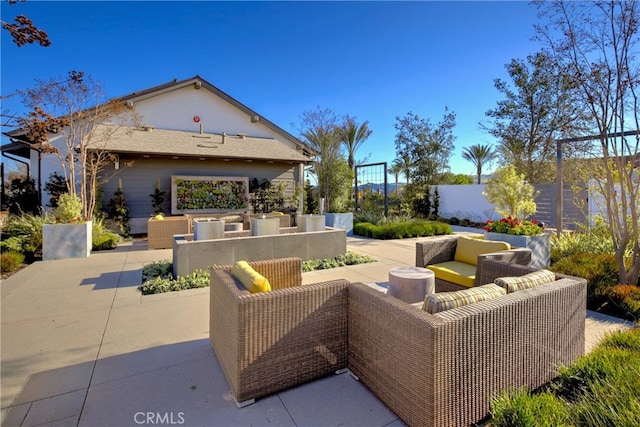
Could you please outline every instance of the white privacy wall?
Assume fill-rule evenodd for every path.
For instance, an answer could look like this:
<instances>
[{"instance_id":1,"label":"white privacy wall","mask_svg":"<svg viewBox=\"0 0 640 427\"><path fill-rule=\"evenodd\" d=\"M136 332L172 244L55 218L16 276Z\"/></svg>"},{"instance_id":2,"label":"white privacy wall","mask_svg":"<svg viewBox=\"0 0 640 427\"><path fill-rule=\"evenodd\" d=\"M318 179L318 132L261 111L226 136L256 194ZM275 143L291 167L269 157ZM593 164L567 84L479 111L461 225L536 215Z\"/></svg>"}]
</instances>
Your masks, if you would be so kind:
<instances>
[{"instance_id":1,"label":"white privacy wall","mask_svg":"<svg viewBox=\"0 0 640 427\"><path fill-rule=\"evenodd\" d=\"M495 212L494 205L490 204L482 194L485 188L485 184L473 184L469 185L437 185L440 197L439 215L445 217L456 217L460 219L466 218L474 221L483 222L489 219L499 219L500 215Z\"/></svg>"}]
</instances>

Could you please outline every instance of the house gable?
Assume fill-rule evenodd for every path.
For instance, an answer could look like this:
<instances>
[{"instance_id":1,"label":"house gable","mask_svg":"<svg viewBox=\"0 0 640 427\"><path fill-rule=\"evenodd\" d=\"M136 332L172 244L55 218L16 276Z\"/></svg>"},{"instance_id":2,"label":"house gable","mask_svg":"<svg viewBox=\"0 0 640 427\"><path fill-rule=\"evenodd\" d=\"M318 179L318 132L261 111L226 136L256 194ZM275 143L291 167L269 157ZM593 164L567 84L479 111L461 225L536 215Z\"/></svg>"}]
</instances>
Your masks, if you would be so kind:
<instances>
[{"instance_id":1,"label":"house gable","mask_svg":"<svg viewBox=\"0 0 640 427\"><path fill-rule=\"evenodd\" d=\"M143 124L159 129L214 133L219 134L243 134L254 137L274 139L293 149L299 150L310 156L310 149L301 141L198 76L186 80L170 83L119 98L133 105Z\"/></svg>"}]
</instances>

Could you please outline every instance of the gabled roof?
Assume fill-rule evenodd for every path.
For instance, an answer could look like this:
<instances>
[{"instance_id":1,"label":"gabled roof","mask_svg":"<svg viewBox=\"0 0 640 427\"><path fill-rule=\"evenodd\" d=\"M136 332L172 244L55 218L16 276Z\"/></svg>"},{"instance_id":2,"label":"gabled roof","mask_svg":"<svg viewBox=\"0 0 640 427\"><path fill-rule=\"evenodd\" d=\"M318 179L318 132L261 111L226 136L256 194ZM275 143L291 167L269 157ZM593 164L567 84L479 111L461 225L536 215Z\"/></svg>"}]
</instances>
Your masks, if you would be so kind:
<instances>
[{"instance_id":1,"label":"gabled roof","mask_svg":"<svg viewBox=\"0 0 640 427\"><path fill-rule=\"evenodd\" d=\"M96 140L92 144L112 153L125 153L143 155L217 158L230 159L249 159L269 161L285 161L299 163L304 163L310 160L301 150L293 149L273 138L252 137L244 134L233 135L157 129L146 127L141 128L121 127L114 129L114 125L97 125L95 130ZM98 139L101 134L110 135L105 144Z\"/></svg>"},{"instance_id":2,"label":"gabled roof","mask_svg":"<svg viewBox=\"0 0 640 427\"><path fill-rule=\"evenodd\" d=\"M301 152L307 156L311 156L316 153L312 148L299 139L249 108L202 78L198 75L193 76L195 77L179 81L175 79L171 82L163 84L137 92L115 98L115 101L126 102L134 102L145 99L176 90L192 85L205 88L245 113L251 117L252 121L260 123L293 142L300 147ZM24 129L20 128L3 134L15 140L19 140L31 144L25 138L26 133Z\"/></svg>"},{"instance_id":3,"label":"gabled roof","mask_svg":"<svg viewBox=\"0 0 640 427\"><path fill-rule=\"evenodd\" d=\"M139 92L134 92L116 99L125 102L130 101L134 102L193 85L205 88L234 106L245 113L252 118L252 121L259 122L277 133L281 134L292 141L301 146L308 155L314 152L309 146L299 139L267 119L229 95L207 81L198 75L193 77L179 81L175 79L171 82L156 86Z\"/></svg>"}]
</instances>

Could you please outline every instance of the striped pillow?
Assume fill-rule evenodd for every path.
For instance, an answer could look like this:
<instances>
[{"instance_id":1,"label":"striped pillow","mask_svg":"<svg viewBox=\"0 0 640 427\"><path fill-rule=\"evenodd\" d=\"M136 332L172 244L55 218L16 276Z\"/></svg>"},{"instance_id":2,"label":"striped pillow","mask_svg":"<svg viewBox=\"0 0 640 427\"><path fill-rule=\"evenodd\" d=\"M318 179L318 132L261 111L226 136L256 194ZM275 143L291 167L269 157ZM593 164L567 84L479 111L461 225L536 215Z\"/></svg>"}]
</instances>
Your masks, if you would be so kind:
<instances>
[{"instance_id":1,"label":"striped pillow","mask_svg":"<svg viewBox=\"0 0 640 427\"><path fill-rule=\"evenodd\" d=\"M443 311L499 297L506 294L504 289L494 284L489 284L458 291L430 294L424 299L423 310L433 314Z\"/></svg>"},{"instance_id":2,"label":"striped pillow","mask_svg":"<svg viewBox=\"0 0 640 427\"><path fill-rule=\"evenodd\" d=\"M511 293L530 288L554 282L556 280L554 272L544 269L517 277L504 277L495 279L494 283L503 288L507 293Z\"/></svg>"}]
</instances>

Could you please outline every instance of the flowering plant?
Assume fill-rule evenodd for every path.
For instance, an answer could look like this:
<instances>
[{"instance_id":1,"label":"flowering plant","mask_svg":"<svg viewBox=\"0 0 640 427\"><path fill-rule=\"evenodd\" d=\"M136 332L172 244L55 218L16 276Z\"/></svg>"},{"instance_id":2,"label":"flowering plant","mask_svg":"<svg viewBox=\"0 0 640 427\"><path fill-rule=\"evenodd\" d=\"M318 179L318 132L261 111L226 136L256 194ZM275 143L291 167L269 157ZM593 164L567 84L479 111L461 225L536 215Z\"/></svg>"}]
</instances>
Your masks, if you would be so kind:
<instances>
[{"instance_id":1,"label":"flowering plant","mask_svg":"<svg viewBox=\"0 0 640 427\"><path fill-rule=\"evenodd\" d=\"M65 224L82 223L86 221L82 217L82 204L80 200L77 196L66 193L60 195L58 201L58 205L53 212L56 224Z\"/></svg>"},{"instance_id":2,"label":"flowering plant","mask_svg":"<svg viewBox=\"0 0 640 427\"><path fill-rule=\"evenodd\" d=\"M488 232L504 233L506 234L532 236L537 235L542 233L544 228L544 224L539 222L535 219L522 221L517 218L513 218L510 216L502 218L498 221L494 221L488 220L484 228Z\"/></svg>"}]
</instances>

